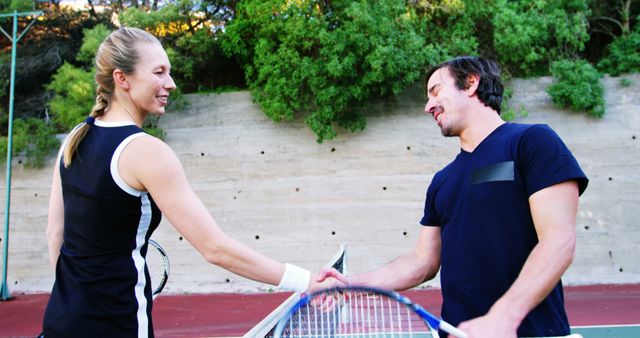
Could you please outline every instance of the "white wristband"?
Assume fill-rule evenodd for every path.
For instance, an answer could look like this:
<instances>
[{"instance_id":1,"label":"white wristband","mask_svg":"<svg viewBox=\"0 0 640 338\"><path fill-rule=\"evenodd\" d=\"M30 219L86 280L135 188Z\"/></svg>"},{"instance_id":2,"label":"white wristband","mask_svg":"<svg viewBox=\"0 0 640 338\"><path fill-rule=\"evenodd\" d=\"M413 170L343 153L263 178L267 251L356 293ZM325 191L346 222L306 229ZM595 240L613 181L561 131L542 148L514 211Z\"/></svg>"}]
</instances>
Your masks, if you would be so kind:
<instances>
[{"instance_id":1,"label":"white wristband","mask_svg":"<svg viewBox=\"0 0 640 338\"><path fill-rule=\"evenodd\" d=\"M278 289L293 291L300 293L302 293L307 290L311 277L311 273L307 270L292 264L286 263L285 266L285 271L281 280L278 286Z\"/></svg>"}]
</instances>

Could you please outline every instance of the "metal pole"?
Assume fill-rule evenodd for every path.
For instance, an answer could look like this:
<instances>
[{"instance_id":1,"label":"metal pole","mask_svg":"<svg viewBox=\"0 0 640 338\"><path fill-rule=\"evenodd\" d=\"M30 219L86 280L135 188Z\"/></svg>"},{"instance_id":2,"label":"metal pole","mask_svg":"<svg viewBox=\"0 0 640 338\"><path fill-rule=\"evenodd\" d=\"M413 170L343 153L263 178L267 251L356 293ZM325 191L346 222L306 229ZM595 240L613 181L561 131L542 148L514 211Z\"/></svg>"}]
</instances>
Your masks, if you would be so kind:
<instances>
[{"instance_id":1,"label":"metal pole","mask_svg":"<svg viewBox=\"0 0 640 338\"><path fill-rule=\"evenodd\" d=\"M14 11L13 16L12 48L11 57L10 93L7 147L6 178L6 194L5 221L3 241L3 259L2 282L0 290L0 298L3 300L7 300L11 298L8 288L7 279L8 248L9 238L10 203L11 189L11 164L12 158L13 118L14 96L15 65L16 59L16 51L17 41L16 36L18 21L17 11Z\"/></svg>"},{"instance_id":2,"label":"metal pole","mask_svg":"<svg viewBox=\"0 0 640 338\"><path fill-rule=\"evenodd\" d=\"M13 20L13 29L11 38L12 42L11 64L10 87L9 114L7 143L6 198L5 217L5 221L3 243L3 260L2 279L0 287L0 300L6 301L11 298L7 282L8 249L9 237L10 206L11 188L11 174L13 127L13 121L15 81L16 64L17 42L24 34L30 26L29 24L21 36L16 37L18 28L18 15L33 15L37 16L42 14L42 11L18 13L15 9L12 15L2 14L0 17L12 16ZM8 36L4 30L1 32Z\"/></svg>"}]
</instances>

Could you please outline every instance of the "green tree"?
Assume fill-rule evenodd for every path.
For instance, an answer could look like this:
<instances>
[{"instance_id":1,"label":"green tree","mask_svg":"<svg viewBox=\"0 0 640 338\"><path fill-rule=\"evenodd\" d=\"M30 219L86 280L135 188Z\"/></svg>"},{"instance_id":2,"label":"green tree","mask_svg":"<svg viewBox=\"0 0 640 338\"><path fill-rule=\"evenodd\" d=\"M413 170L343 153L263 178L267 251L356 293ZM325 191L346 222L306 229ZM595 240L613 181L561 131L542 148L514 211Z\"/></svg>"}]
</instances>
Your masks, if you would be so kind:
<instances>
[{"instance_id":1,"label":"green tree","mask_svg":"<svg viewBox=\"0 0 640 338\"><path fill-rule=\"evenodd\" d=\"M110 33L112 31L104 24L98 24L91 29L87 29L83 31L83 41L81 46L76 56L76 60L80 62L85 65L90 65L92 64L96 54L99 46Z\"/></svg>"},{"instance_id":2,"label":"green tree","mask_svg":"<svg viewBox=\"0 0 640 338\"><path fill-rule=\"evenodd\" d=\"M275 121L285 121L293 119L295 115L305 116L305 122L316 135L318 143L335 138L337 125L352 131L362 130L366 123L361 111L372 98L396 94L408 85L416 82L420 77L422 68L429 62L430 55L423 38L416 29L416 19L400 0L365 1L315 1L309 0L287 1L277 0L263 1L253 0L241 2L237 9L236 17L227 28L223 46L227 52L237 57L244 62L246 77L254 99L263 109L268 117Z\"/></svg>"},{"instance_id":3,"label":"green tree","mask_svg":"<svg viewBox=\"0 0 640 338\"><path fill-rule=\"evenodd\" d=\"M625 25L621 24L622 34L614 39L612 43L607 46L604 57L597 64L599 69L612 75L616 76L625 72L636 72L640 71L640 24L637 23L640 21L640 15L635 19L636 23L634 31L630 32L628 30L629 22Z\"/></svg>"},{"instance_id":4,"label":"green tree","mask_svg":"<svg viewBox=\"0 0 640 338\"><path fill-rule=\"evenodd\" d=\"M240 66L222 52L220 45L220 39L226 24L233 16L235 9L235 1L219 1L178 0L165 5L154 11L150 11L142 7L138 8L132 7L122 12L119 17L121 23L128 26L141 28L149 31L160 38L164 44L172 64L172 74L178 86L182 92L192 92L202 89L226 86L244 86Z\"/></svg>"},{"instance_id":5,"label":"green tree","mask_svg":"<svg viewBox=\"0 0 640 338\"><path fill-rule=\"evenodd\" d=\"M626 72L636 72L640 71L640 30L617 38L607 47L607 51L605 56L598 64L598 68L614 76L616 76Z\"/></svg>"},{"instance_id":6,"label":"green tree","mask_svg":"<svg viewBox=\"0 0 640 338\"><path fill-rule=\"evenodd\" d=\"M77 40L75 34L80 32L87 21L83 13L57 9L55 5L50 8L46 7L44 19L36 21L27 31L26 26L31 22L31 18L22 17L18 21L18 31L24 33L19 42L17 50L14 112L13 129L13 154L28 166L40 166L45 163L45 159L58 145L54 134L58 131L57 126L51 118L47 102L51 95L45 91L44 84L50 81L51 75L64 61L73 57L75 45ZM6 154L7 144L8 120L5 109L8 104L8 92L9 84L11 43L9 39L0 38L0 47L3 51L0 56L0 99L2 103L0 111L0 148ZM34 5L33 1L5 1L0 4L2 11L16 10L23 11L32 11ZM11 32L12 20L4 19L0 23L5 31ZM43 9L44 4L36 3L36 9Z\"/></svg>"},{"instance_id":7,"label":"green tree","mask_svg":"<svg viewBox=\"0 0 640 338\"><path fill-rule=\"evenodd\" d=\"M476 25L486 20L491 7L488 1L483 1L481 6L477 1L449 0L410 0L407 6L414 11L420 20L419 34L423 36L430 54L437 63L442 62L455 56L477 54L479 43L476 33Z\"/></svg>"},{"instance_id":8,"label":"green tree","mask_svg":"<svg viewBox=\"0 0 640 338\"><path fill-rule=\"evenodd\" d=\"M94 70L85 70L79 67L75 67L66 62L55 74L52 82L46 87L56 95L49 102L49 106L54 120L63 130L68 131L76 125L84 120L89 114L95 102Z\"/></svg>"},{"instance_id":9,"label":"green tree","mask_svg":"<svg viewBox=\"0 0 640 338\"><path fill-rule=\"evenodd\" d=\"M636 0L620 0L616 1L604 0L593 0L591 6L592 14L589 18L591 34L597 33L607 35L612 38L626 35L632 32L632 22L635 16L640 15L640 3Z\"/></svg>"},{"instance_id":10,"label":"green tree","mask_svg":"<svg viewBox=\"0 0 640 338\"><path fill-rule=\"evenodd\" d=\"M19 11L29 11L33 10L33 0L4 0L0 2L0 12L13 12L14 10Z\"/></svg>"},{"instance_id":11,"label":"green tree","mask_svg":"<svg viewBox=\"0 0 640 338\"><path fill-rule=\"evenodd\" d=\"M14 133L12 150L14 154L23 154L25 158L25 165L28 167L42 167L45 163L46 158L53 150L58 148L59 142L55 135L55 128L54 124L42 119L36 118L28 118L26 119L16 119L14 122ZM7 150L7 136L0 136L0 153L6 154ZM2 157L2 162L6 161L6 157ZM6 119L2 119L4 124L7 123Z\"/></svg>"},{"instance_id":12,"label":"green tree","mask_svg":"<svg viewBox=\"0 0 640 338\"><path fill-rule=\"evenodd\" d=\"M493 35L495 48L500 62L511 69L515 74L527 76L547 73L550 63L556 60L575 57L584 49L585 43L589 38L587 17L589 13L588 0L565 0L553 1L547 0L525 1L515 1L499 0L496 8L497 12L493 18L494 33Z\"/></svg>"}]
</instances>

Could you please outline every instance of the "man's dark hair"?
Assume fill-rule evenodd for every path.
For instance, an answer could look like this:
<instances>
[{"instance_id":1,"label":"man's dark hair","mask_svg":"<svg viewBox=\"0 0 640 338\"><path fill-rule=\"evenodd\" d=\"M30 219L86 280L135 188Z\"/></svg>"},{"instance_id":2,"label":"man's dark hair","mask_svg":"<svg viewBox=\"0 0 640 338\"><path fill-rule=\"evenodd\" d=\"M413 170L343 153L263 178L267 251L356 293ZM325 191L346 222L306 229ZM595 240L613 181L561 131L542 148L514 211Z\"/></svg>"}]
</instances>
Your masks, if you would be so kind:
<instances>
[{"instance_id":1,"label":"man's dark hair","mask_svg":"<svg viewBox=\"0 0 640 338\"><path fill-rule=\"evenodd\" d=\"M440 68L447 68L454 79L457 87L461 90L467 89L469 86L467 82L469 74L477 74L480 80L476 93L481 102L500 113L504 89L500 79L500 67L493 61L474 56L460 56L431 68L426 75L425 81L428 81L432 74Z\"/></svg>"}]
</instances>

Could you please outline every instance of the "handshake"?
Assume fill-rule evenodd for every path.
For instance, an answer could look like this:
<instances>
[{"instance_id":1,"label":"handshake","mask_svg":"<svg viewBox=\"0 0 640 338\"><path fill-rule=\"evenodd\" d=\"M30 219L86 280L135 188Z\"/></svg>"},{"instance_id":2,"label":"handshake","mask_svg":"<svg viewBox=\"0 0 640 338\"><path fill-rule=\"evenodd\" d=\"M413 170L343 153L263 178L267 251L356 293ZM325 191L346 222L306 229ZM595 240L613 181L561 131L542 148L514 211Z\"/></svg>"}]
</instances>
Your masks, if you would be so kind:
<instances>
[{"instance_id":1,"label":"handshake","mask_svg":"<svg viewBox=\"0 0 640 338\"><path fill-rule=\"evenodd\" d=\"M308 287L305 291L305 293L314 293L325 289L329 289L339 287L344 287L349 286L349 281L346 276L342 274L334 268L323 268L312 277L309 283Z\"/></svg>"}]
</instances>

